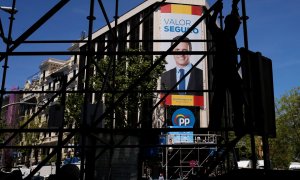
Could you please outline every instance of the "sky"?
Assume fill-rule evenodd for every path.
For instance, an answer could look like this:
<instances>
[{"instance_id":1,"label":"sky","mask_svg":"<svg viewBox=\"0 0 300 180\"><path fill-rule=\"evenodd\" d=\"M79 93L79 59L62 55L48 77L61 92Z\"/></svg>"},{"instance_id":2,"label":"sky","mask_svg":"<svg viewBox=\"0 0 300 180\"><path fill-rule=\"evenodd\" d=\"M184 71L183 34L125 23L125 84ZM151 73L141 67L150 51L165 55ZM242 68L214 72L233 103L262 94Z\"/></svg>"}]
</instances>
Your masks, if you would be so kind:
<instances>
[{"instance_id":1,"label":"sky","mask_svg":"<svg viewBox=\"0 0 300 180\"><path fill-rule=\"evenodd\" d=\"M279 99L283 95L287 93L292 89L300 86L300 49L298 49L300 44L300 25L299 21L300 15L300 2L296 0L245 0L246 4L246 13L249 18L247 22L248 48L254 52L259 52L264 56L272 60L274 91L275 98ZM72 0L66 5L39 29L30 36L27 40L76 40L80 38L82 32L88 30L88 22L87 17L89 13L89 0ZM31 78L34 74L39 72L39 65L50 57L65 60L69 58L66 56L10 56L8 59L8 67L5 80L5 89L9 90L15 87L23 88L26 80ZM60 0L16 0L16 8L18 11L13 22L13 26L12 39L16 39L29 28L44 14ZM57 43L53 44L22 44L14 51L66 51L71 45L71 43L66 43L60 44ZM143 2L143 0L119 0L119 15L121 15ZM104 18L97 1L95 0L95 15L96 19L93 28L94 32L105 24ZM115 0L102 0L110 20L112 20L115 14ZM5 33L7 34L9 25L9 14L0 10L0 16ZM243 30L241 28L237 37L238 47L244 47ZM228 14L231 4L231 0L224 0L224 7L223 15ZM0 6L12 6L13 0L0 0ZM3 83L3 65L4 61L1 61L0 73L1 83ZM0 51L4 52L6 48L4 43L0 40ZM208 0L209 4L213 4L216 0Z\"/></svg>"}]
</instances>

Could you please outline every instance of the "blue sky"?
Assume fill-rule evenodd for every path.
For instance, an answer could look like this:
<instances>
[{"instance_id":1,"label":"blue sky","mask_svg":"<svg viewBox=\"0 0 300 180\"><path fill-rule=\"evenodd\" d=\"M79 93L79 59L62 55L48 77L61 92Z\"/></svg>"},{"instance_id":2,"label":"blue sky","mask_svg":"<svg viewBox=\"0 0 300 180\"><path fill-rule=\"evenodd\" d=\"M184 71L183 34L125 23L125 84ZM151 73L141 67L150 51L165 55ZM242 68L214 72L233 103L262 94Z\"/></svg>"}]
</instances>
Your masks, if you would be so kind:
<instances>
[{"instance_id":1,"label":"blue sky","mask_svg":"<svg viewBox=\"0 0 300 180\"><path fill-rule=\"evenodd\" d=\"M279 98L291 89L300 86L300 51L298 50L300 42L300 27L299 20L300 14L299 10L300 6L300 1L288 0L283 1L277 0L246 0L247 14L250 17L247 23L248 29L249 49L253 51L258 51L272 60L273 68L273 77L275 98Z\"/></svg>"},{"instance_id":2,"label":"blue sky","mask_svg":"<svg viewBox=\"0 0 300 180\"><path fill-rule=\"evenodd\" d=\"M300 12L300 2L296 0L246 0L246 11L249 18L247 22L248 32L248 40L249 50L261 53L272 60L273 68L273 77L275 98L279 98L291 89L300 85L300 50L298 50L300 42L300 26L299 22ZM72 0L27 40L66 40L79 39L81 32L88 30L88 22L86 18L89 12L89 0ZM23 88L26 79L39 71L39 66L41 62L51 57L64 60L68 58L64 56L23 56L18 57L10 57L8 62L9 68L7 73L6 84L7 91L16 86ZM17 0L17 5L18 13L16 14L13 26L13 39L17 38L48 10L59 1L57 0ZM67 43L64 44L41 44L35 45L25 44L20 46L15 51L66 51L71 44ZM122 14L144 1L142 0L119 0L119 13ZM94 26L94 30L98 29L104 25L104 19L99 7L96 5L95 10L96 18ZM106 9L111 19L114 16L115 0L103 0ZM6 34L7 32L9 15L1 10L0 15ZM230 0L224 0L224 16L228 13L231 2ZM237 39L240 48L244 46L241 28ZM0 0L0 6L11 6L12 0ZM0 41L0 51L5 51L5 45ZM0 75L2 81L3 69L1 66ZM208 0L209 4L215 2L215 0ZM4 65L2 60L1 65Z\"/></svg>"}]
</instances>

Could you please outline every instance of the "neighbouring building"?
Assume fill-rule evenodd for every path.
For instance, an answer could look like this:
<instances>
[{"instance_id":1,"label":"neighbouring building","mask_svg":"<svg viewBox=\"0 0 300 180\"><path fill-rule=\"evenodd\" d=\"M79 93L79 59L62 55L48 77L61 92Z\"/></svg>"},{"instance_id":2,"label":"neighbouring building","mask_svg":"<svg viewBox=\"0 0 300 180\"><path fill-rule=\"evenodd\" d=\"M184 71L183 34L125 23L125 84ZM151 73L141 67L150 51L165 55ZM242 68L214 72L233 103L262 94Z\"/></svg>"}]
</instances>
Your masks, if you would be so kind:
<instances>
[{"instance_id":1,"label":"neighbouring building","mask_svg":"<svg viewBox=\"0 0 300 180\"><path fill-rule=\"evenodd\" d=\"M57 118L59 113L62 113L56 108L58 97L54 99L54 101L50 103L48 107L38 113L39 109L49 100L62 85L61 81L56 80L56 77L52 77L51 75L62 72L61 73L67 76L68 79L71 79L78 70L78 65L77 67L76 62L72 57L68 60L61 60L53 58L49 58L41 63L39 72L31 76L26 82L24 86L24 91L28 91L28 93L24 93L20 100L20 105L22 108L22 120L20 120L20 126L26 123L30 119L28 118L33 118L27 126L29 128L58 128L61 119ZM39 133L21 133L20 146L33 145L40 145L45 146L50 145L55 146L57 143L58 132L43 132ZM39 149L27 150L23 152L22 157L23 158L21 163L28 163L29 160L31 165L38 163L40 161L52 151L52 148L41 148ZM67 90L73 90L77 88L77 84L74 80L74 82L68 85ZM64 149L65 153L66 153L67 149Z\"/></svg>"}]
</instances>

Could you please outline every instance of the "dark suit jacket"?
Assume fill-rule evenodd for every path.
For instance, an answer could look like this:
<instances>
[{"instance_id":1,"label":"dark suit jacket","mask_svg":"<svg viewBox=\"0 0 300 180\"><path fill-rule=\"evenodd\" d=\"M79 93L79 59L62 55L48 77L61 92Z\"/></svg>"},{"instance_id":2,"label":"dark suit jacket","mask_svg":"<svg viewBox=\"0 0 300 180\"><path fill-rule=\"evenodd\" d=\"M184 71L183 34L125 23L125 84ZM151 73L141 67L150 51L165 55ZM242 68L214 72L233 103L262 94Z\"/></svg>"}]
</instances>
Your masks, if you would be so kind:
<instances>
[{"instance_id":1,"label":"dark suit jacket","mask_svg":"<svg viewBox=\"0 0 300 180\"><path fill-rule=\"evenodd\" d=\"M188 90L203 90L203 72L202 70L198 68L194 68L190 73L190 76L187 89ZM176 68L174 68L170 70L163 73L161 77L161 89L164 90L170 90L176 83L177 82L176 77ZM188 92L185 94L190 95L203 95L203 93L202 91L200 92ZM172 92L174 93L169 93L172 94L180 94L177 92ZM176 86L173 90L178 90Z\"/></svg>"}]
</instances>

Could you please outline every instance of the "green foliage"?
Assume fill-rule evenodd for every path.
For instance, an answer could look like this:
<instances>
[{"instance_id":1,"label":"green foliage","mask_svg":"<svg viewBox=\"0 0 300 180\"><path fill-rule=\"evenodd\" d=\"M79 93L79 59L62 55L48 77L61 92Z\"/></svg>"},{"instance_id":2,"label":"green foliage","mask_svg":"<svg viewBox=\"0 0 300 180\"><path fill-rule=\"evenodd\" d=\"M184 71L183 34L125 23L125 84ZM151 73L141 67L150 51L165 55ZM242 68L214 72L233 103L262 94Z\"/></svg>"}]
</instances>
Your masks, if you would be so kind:
<instances>
[{"instance_id":1,"label":"green foliage","mask_svg":"<svg viewBox=\"0 0 300 180\"><path fill-rule=\"evenodd\" d=\"M6 125L3 119L1 120L0 121L0 129L5 129L6 127ZM0 142L3 142L5 138L4 139L4 134L1 133L0 136Z\"/></svg>"},{"instance_id":2,"label":"green foliage","mask_svg":"<svg viewBox=\"0 0 300 180\"><path fill-rule=\"evenodd\" d=\"M288 169L290 162L295 161L300 161L300 99L300 86L291 90L276 101L276 138L269 138L269 153L272 167L280 169ZM240 151L240 156L245 159L251 159L251 149L250 136L245 136L237 145L241 152ZM261 151L261 142L261 137L255 137L256 150L258 159L262 159L263 156L260 157L258 152Z\"/></svg>"},{"instance_id":3,"label":"green foliage","mask_svg":"<svg viewBox=\"0 0 300 180\"><path fill-rule=\"evenodd\" d=\"M126 91L130 87L130 92L128 96L122 101L117 104L114 108L115 110L113 115L107 116L106 120L106 124L111 127L112 120L114 115L116 128L131 127L135 125L137 121L138 113L141 110L142 104L153 98L154 94L153 92L157 87L157 81L159 77L164 70L166 61L164 61L157 66L147 75L143 75L148 68L149 69L153 64L153 60L152 56L140 55L128 55L119 57L115 61L115 65L113 69L112 67L114 59L109 57L99 60L98 65L97 63L99 73L91 79L91 83L94 90L100 90L102 89L107 92L104 94L106 107L108 107ZM130 52L140 52L136 54L139 54L143 50L127 50ZM142 81L136 82L142 76L143 76ZM115 89L115 93L108 93L109 91L111 92ZM133 85L135 82L137 85L133 87Z\"/></svg>"},{"instance_id":4,"label":"green foliage","mask_svg":"<svg viewBox=\"0 0 300 180\"><path fill-rule=\"evenodd\" d=\"M82 111L83 98L83 94L77 93L71 93L70 95L69 93L66 99L66 103L65 118L65 125L68 127L72 127L74 124L76 129L77 128L78 128L80 124L80 120Z\"/></svg>"},{"instance_id":5,"label":"green foliage","mask_svg":"<svg viewBox=\"0 0 300 180\"><path fill-rule=\"evenodd\" d=\"M241 160L247 160L251 159L252 152L251 151L251 141L250 136L244 136L239 142L236 147L239 148L239 156Z\"/></svg>"},{"instance_id":6,"label":"green foliage","mask_svg":"<svg viewBox=\"0 0 300 180\"><path fill-rule=\"evenodd\" d=\"M66 100L66 106L64 115L65 115L64 123L65 123L64 125L70 128L76 128L80 127L80 121L82 112L83 98L83 94L77 93L70 93L72 94L68 94ZM79 142L79 134L76 134L74 137L75 144Z\"/></svg>"},{"instance_id":7,"label":"green foliage","mask_svg":"<svg viewBox=\"0 0 300 180\"><path fill-rule=\"evenodd\" d=\"M25 133L21 133L19 137L22 142L26 145L35 145L39 143L40 141L40 133L38 132L29 132ZM31 129L42 128L40 127L45 128L46 125L44 121L43 123L40 121L42 120L37 117L29 123L25 128ZM32 150L34 151L38 151L38 149L20 149L19 152L21 152L23 156L25 156L28 158L25 160L27 164L28 163L30 162L30 157ZM29 117L27 116L24 117L24 118L19 121L19 126L21 126L28 121ZM36 160L38 155L38 154L34 154L35 158Z\"/></svg>"},{"instance_id":8,"label":"green foliage","mask_svg":"<svg viewBox=\"0 0 300 180\"><path fill-rule=\"evenodd\" d=\"M39 142L39 133L31 132L29 132L25 134L21 134L20 138L24 141L26 145L33 145ZM37 118L33 120L27 125L26 129L27 128L34 129L39 128L41 124L40 119ZM19 126L21 126L26 122L28 121L29 117L25 116L24 119L20 120L19 122Z\"/></svg>"},{"instance_id":9,"label":"green foliage","mask_svg":"<svg viewBox=\"0 0 300 180\"><path fill-rule=\"evenodd\" d=\"M276 119L277 137L273 139L270 139L270 156L273 166L279 168L287 168L291 161L299 161L300 149L300 91L300 87L298 87L293 89L286 94L281 97L276 103Z\"/></svg>"},{"instance_id":10,"label":"green foliage","mask_svg":"<svg viewBox=\"0 0 300 180\"><path fill-rule=\"evenodd\" d=\"M107 127L112 127L113 118L115 121L115 128L134 127L140 116L138 114L145 103L152 100L155 94L153 92L157 87L157 81L161 74L165 69L166 60L164 60L147 75L143 75L147 69L148 69L153 65L154 61L152 56L142 55L137 54L142 54L143 50L128 50L131 55L121 56L115 59L111 57L107 57L97 60L97 65L93 64L90 68L91 72L97 72L92 76L90 78L90 90L101 92L104 94L96 93L97 101L101 103L104 98L104 103L106 107L110 107L121 95L130 88L130 92L128 96L114 106L114 111L110 114L106 116L105 123ZM73 93L67 96L65 118L66 125L72 125L74 122L77 128L78 127L81 114L81 107L83 103L83 95ZM142 80L137 83L135 82L142 76L143 76ZM139 84L133 87L134 83Z\"/></svg>"}]
</instances>

